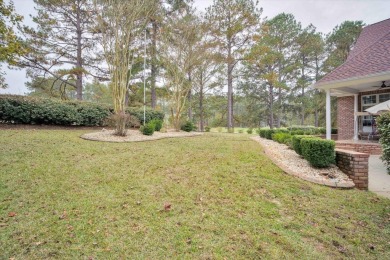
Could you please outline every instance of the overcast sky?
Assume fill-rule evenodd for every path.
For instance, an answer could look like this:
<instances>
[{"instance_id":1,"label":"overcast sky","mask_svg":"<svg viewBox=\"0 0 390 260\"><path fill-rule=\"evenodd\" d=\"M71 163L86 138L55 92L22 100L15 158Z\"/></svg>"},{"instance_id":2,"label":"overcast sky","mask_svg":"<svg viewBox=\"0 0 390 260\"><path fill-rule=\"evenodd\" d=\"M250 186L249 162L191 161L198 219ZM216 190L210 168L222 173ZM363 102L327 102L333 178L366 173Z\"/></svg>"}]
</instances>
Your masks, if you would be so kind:
<instances>
[{"instance_id":1,"label":"overcast sky","mask_svg":"<svg viewBox=\"0 0 390 260\"><path fill-rule=\"evenodd\" d=\"M325 33L329 33L335 26L346 20L361 20L366 24L372 24L390 18L390 0L260 0L259 4L263 9L263 18L267 17L271 18L276 15L283 12L288 13L292 13L295 17L297 21L301 22L304 27L311 23L316 26L318 31ZM26 81L24 70L7 70L6 80L10 88L4 90L0 89L0 94L8 93L13 94L23 94L28 91L24 85ZM28 15L34 12L34 4L32 0L14 0L15 7L17 12L25 17L25 23L32 23ZM195 5L198 10L202 11L207 7L212 4L213 0L195 0Z\"/></svg>"}]
</instances>

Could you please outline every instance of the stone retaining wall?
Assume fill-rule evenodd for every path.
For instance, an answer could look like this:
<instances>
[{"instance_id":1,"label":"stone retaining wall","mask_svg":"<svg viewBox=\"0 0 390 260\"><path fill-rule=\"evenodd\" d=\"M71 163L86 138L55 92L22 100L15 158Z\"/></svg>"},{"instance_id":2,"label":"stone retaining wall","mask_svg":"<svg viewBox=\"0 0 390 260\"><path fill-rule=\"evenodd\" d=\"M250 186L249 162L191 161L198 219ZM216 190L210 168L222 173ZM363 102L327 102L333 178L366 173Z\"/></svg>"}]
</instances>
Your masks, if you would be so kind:
<instances>
[{"instance_id":1,"label":"stone retaining wall","mask_svg":"<svg viewBox=\"0 0 390 260\"><path fill-rule=\"evenodd\" d=\"M368 164L369 154L352 151L339 149L337 147L336 152L336 163L340 170L349 176L355 184L358 189L367 190L368 188Z\"/></svg>"}]
</instances>

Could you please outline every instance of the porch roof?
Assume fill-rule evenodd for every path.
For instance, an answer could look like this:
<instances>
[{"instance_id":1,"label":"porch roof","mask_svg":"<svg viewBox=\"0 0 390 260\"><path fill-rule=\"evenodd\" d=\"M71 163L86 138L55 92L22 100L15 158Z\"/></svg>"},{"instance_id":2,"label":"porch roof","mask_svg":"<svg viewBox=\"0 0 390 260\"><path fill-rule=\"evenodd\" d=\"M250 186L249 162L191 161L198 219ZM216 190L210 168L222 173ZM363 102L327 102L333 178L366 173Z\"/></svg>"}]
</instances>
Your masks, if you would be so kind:
<instances>
[{"instance_id":1,"label":"porch roof","mask_svg":"<svg viewBox=\"0 0 390 260\"><path fill-rule=\"evenodd\" d=\"M325 76L314 85L316 88L325 90L330 89L333 96L343 96L357 94L363 91L368 91L377 89L382 85L382 81L386 81L387 86L390 82L390 18L383 21L367 26L363 29L353 49L350 53L346 61L340 66Z\"/></svg>"}]
</instances>

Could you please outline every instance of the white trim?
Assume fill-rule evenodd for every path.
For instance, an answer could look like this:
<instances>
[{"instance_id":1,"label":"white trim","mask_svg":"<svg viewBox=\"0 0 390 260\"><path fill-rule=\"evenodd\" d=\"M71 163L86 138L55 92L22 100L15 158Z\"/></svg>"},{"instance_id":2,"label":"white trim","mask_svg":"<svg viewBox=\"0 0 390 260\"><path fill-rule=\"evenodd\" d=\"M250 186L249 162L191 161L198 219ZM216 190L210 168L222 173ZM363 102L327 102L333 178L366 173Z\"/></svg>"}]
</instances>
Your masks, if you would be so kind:
<instances>
[{"instance_id":1,"label":"white trim","mask_svg":"<svg viewBox=\"0 0 390 260\"><path fill-rule=\"evenodd\" d=\"M330 89L327 89L326 92L326 139L330 140L331 138L331 102L330 93Z\"/></svg>"},{"instance_id":2,"label":"white trim","mask_svg":"<svg viewBox=\"0 0 390 260\"><path fill-rule=\"evenodd\" d=\"M357 117L358 109L358 94L355 94L354 97L354 135L353 140L358 140L358 115Z\"/></svg>"},{"instance_id":3,"label":"white trim","mask_svg":"<svg viewBox=\"0 0 390 260\"><path fill-rule=\"evenodd\" d=\"M331 89L343 87L352 87L356 85L366 84L368 83L381 81L385 81L390 79L390 71L386 71L384 72L378 73L362 76L349 78L340 80L336 80L327 82L319 83L314 84L314 87L318 89Z\"/></svg>"}]
</instances>

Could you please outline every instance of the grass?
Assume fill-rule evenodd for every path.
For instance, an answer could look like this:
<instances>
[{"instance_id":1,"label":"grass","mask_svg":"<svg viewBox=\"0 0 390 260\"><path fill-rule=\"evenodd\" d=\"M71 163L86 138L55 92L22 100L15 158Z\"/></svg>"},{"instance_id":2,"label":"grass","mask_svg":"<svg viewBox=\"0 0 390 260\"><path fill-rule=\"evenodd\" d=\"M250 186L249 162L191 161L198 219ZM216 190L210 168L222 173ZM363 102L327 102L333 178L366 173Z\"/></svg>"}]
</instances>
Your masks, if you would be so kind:
<instances>
[{"instance_id":1,"label":"grass","mask_svg":"<svg viewBox=\"0 0 390 260\"><path fill-rule=\"evenodd\" d=\"M210 132L217 133L228 133L228 129L225 127L215 127L210 129ZM247 131L250 128L235 127L234 129L234 133L239 134L248 134ZM256 135L256 129L258 128L252 128L252 134Z\"/></svg>"},{"instance_id":2,"label":"grass","mask_svg":"<svg viewBox=\"0 0 390 260\"><path fill-rule=\"evenodd\" d=\"M248 139L248 135L210 134L199 137L169 139L140 143L102 143L83 140L79 138L83 131L41 130L2 130L0 134L0 259L33 259L145 259L175 258L186 259L252 259L261 257L271 259L340 259L345 258L368 259L390 259L390 202L371 193L355 190L337 190L309 183L286 175L266 158L258 144Z\"/></svg>"}]
</instances>

